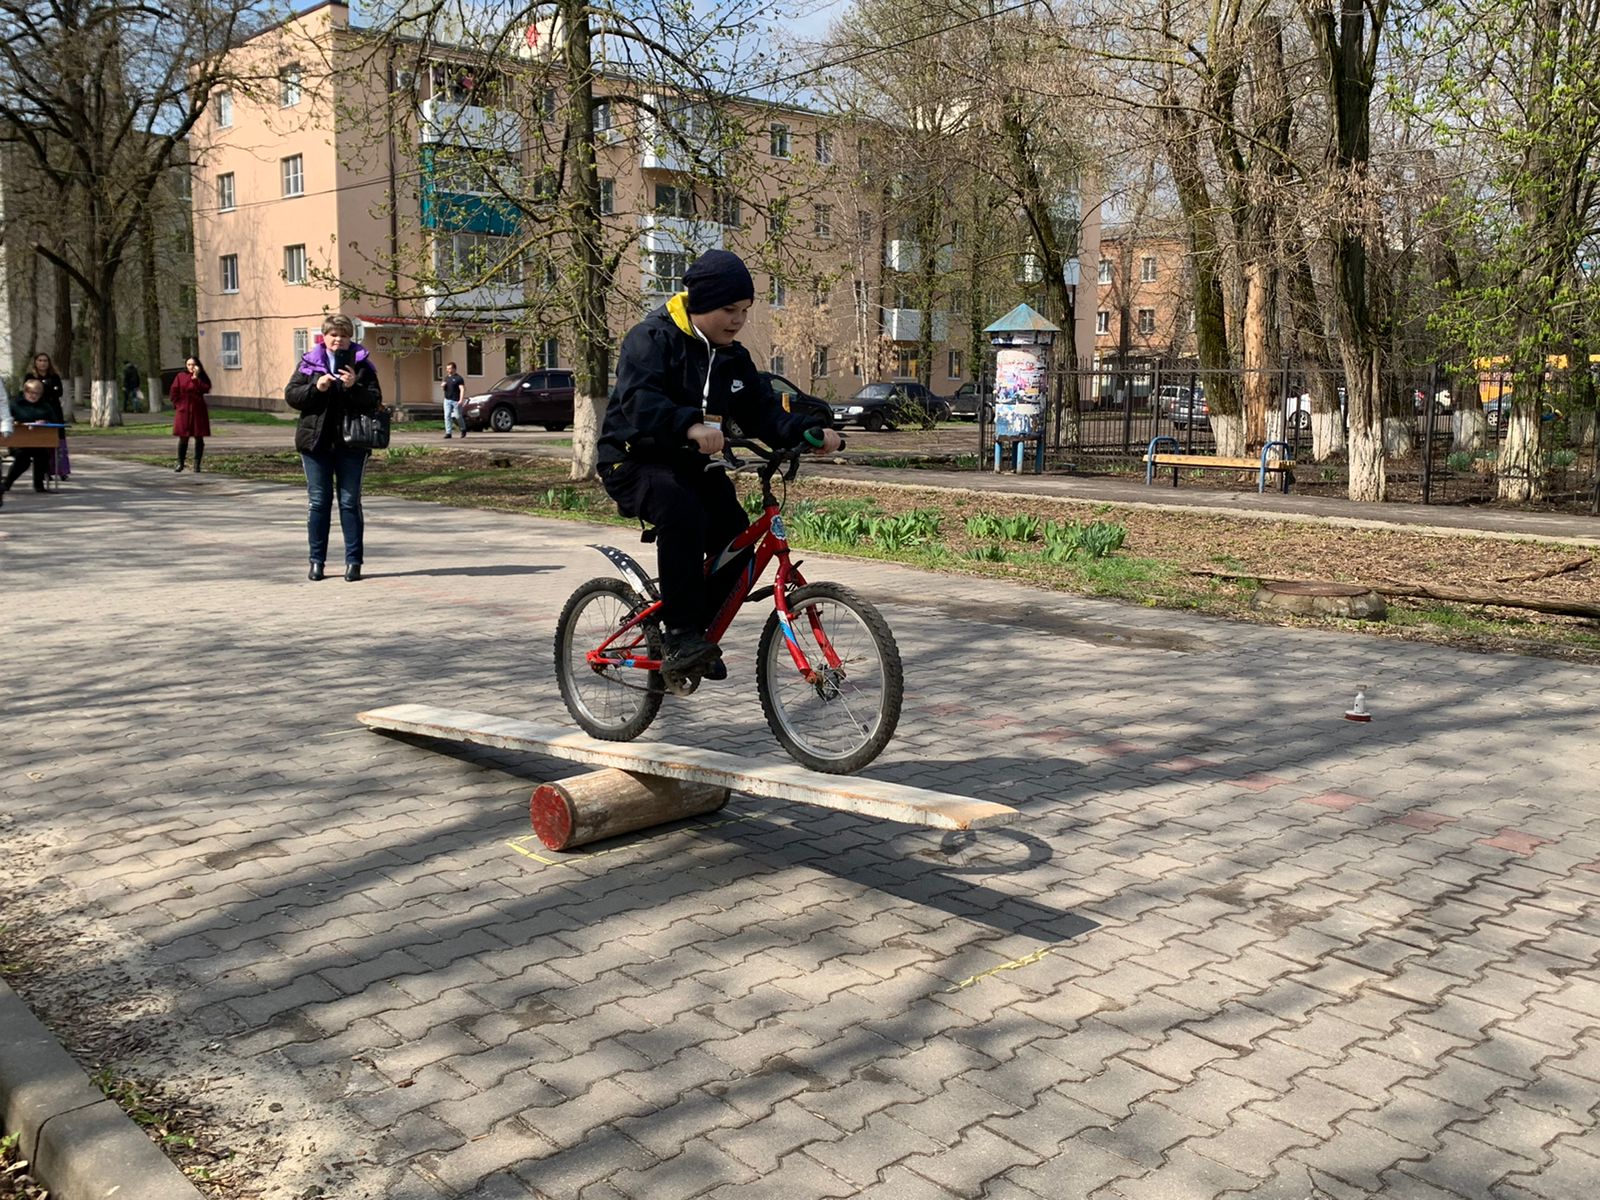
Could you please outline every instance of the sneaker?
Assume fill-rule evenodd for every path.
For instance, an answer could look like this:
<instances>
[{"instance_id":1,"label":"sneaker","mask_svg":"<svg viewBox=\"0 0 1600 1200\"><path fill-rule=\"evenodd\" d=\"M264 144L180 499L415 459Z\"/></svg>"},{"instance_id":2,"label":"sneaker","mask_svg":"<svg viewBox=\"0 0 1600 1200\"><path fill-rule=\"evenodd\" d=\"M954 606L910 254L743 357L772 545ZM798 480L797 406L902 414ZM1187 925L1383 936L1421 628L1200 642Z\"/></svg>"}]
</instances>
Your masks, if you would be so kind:
<instances>
[{"instance_id":1,"label":"sneaker","mask_svg":"<svg viewBox=\"0 0 1600 1200\"><path fill-rule=\"evenodd\" d=\"M718 682L727 680L728 674L726 664L719 653L718 657L705 668L703 678L708 681Z\"/></svg>"},{"instance_id":2,"label":"sneaker","mask_svg":"<svg viewBox=\"0 0 1600 1200\"><path fill-rule=\"evenodd\" d=\"M692 630L674 631L670 630L666 632L662 670L681 675L696 672L705 673L711 663L720 661L720 647L708 641L700 634Z\"/></svg>"}]
</instances>

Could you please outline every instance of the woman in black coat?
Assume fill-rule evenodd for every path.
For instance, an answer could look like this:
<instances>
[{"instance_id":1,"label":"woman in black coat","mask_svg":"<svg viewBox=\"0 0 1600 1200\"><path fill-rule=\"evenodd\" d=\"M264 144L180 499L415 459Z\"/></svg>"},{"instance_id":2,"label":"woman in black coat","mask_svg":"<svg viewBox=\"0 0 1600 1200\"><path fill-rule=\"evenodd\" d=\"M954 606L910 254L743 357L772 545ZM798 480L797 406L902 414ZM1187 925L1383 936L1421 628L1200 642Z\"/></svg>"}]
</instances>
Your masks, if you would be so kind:
<instances>
[{"instance_id":1,"label":"woman in black coat","mask_svg":"<svg viewBox=\"0 0 1600 1200\"><path fill-rule=\"evenodd\" d=\"M333 498L337 494L345 553L345 581L359 581L364 557L364 519L361 503L361 484L369 449L347 446L342 435L343 418L349 413L372 414L381 406L380 385L365 348L353 342L353 324L348 317L333 313L322 322L323 341L305 354L284 391L288 406L300 413L295 436L308 486L309 580L323 579Z\"/></svg>"}]
</instances>

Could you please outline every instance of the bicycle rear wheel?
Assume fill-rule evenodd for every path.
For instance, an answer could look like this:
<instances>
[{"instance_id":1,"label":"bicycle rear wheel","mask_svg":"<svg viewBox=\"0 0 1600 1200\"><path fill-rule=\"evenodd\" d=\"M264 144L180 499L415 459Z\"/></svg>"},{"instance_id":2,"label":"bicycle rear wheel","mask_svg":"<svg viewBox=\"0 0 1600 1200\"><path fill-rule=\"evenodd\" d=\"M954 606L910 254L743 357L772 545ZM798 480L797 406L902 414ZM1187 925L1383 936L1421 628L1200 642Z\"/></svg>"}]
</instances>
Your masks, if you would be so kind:
<instances>
[{"instance_id":1,"label":"bicycle rear wheel","mask_svg":"<svg viewBox=\"0 0 1600 1200\"><path fill-rule=\"evenodd\" d=\"M824 582L800 587L790 595L791 629L815 675L810 681L795 668L778 613L770 615L758 646L757 687L769 726L789 754L808 768L829 773L851 773L871 762L889 742L897 726L903 697L903 671L898 649L888 625L873 606L842 585Z\"/></svg>"},{"instance_id":2,"label":"bicycle rear wheel","mask_svg":"<svg viewBox=\"0 0 1600 1200\"><path fill-rule=\"evenodd\" d=\"M572 718L591 736L607 740L628 741L637 737L652 723L662 704L663 686L659 673L620 665L594 667L587 660L587 652L596 649L646 604L636 591L618 578L595 578L580 586L568 600L558 620L554 644L556 674L561 696ZM631 630L608 647L608 654L617 658L661 656L661 633L653 620Z\"/></svg>"}]
</instances>

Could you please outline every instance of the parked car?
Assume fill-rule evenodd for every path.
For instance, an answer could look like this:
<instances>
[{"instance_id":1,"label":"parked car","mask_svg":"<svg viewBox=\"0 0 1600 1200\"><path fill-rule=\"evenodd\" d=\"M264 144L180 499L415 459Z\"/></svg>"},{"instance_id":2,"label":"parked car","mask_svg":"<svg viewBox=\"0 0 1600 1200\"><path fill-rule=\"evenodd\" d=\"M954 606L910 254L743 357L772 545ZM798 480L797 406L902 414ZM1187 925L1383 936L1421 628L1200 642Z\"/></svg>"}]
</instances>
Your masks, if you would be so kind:
<instances>
[{"instance_id":1,"label":"parked car","mask_svg":"<svg viewBox=\"0 0 1600 1200\"><path fill-rule=\"evenodd\" d=\"M1512 395L1507 393L1482 403L1487 422L1502 432L1507 428L1514 403ZM1563 416L1562 411L1550 402L1541 402L1541 422L1550 422L1558 420Z\"/></svg>"},{"instance_id":2,"label":"parked car","mask_svg":"<svg viewBox=\"0 0 1600 1200\"><path fill-rule=\"evenodd\" d=\"M469 397L463 404L464 427L469 430L491 429L497 432L508 432L518 425L538 424L551 431L565 430L574 422L574 373L561 369L540 369L505 376L487 392Z\"/></svg>"},{"instance_id":3,"label":"parked car","mask_svg":"<svg viewBox=\"0 0 1600 1200\"><path fill-rule=\"evenodd\" d=\"M828 422L833 425L833 410L829 402L805 391L784 376L768 372L762 372L761 377L769 386L786 411L793 412L809 410L827 418Z\"/></svg>"},{"instance_id":4,"label":"parked car","mask_svg":"<svg viewBox=\"0 0 1600 1200\"><path fill-rule=\"evenodd\" d=\"M1175 428L1182 430L1188 428L1190 424L1209 426L1209 411L1202 387L1191 390L1187 385L1163 385L1159 391L1160 410L1166 413Z\"/></svg>"},{"instance_id":5,"label":"parked car","mask_svg":"<svg viewBox=\"0 0 1600 1200\"><path fill-rule=\"evenodd\" d=\"M855 424L872 431L914 424L931 429L936 422L950 418L951 408L949 401L930 392L923 384L913 381L886 381L865 385L846 401L834 404L832 408L835 427Z\"/></svg>"},{"instance_id":6,"label":"parked car","mask_svg":"<svg viewBox=\"0 0 1600 1200\"><path fill-rule=\"evenodd\" d=\"M950 412L953 417L977 420L979 414L980 395L986 419L992 422L994 415L993 391L988 383L969 382L961 384L949 402Z\"/></svg>"}]
</instances>

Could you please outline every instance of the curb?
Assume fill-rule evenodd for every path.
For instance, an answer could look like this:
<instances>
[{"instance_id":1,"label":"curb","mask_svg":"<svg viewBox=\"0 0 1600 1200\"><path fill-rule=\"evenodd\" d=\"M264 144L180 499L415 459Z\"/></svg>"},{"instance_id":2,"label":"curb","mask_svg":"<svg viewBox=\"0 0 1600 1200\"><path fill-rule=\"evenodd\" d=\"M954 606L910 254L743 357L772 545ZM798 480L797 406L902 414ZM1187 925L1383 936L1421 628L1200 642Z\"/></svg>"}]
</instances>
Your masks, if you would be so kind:
<instances>
[{"instance_id":1,"label":"curb","mask_svg":"<svg viewBox=\"0 0 1600 1200\"><path fill-rule=\"evenodd\" d=\"M113 1195L119 1200L201 1200L201 1193L113 1101L106 1098L6 982L0 980L0 1129L19 1135L18 1154L30 1162L29 1172L47 1188L53 1200L92 1200Z\"/></svg>"}]
</instances>

